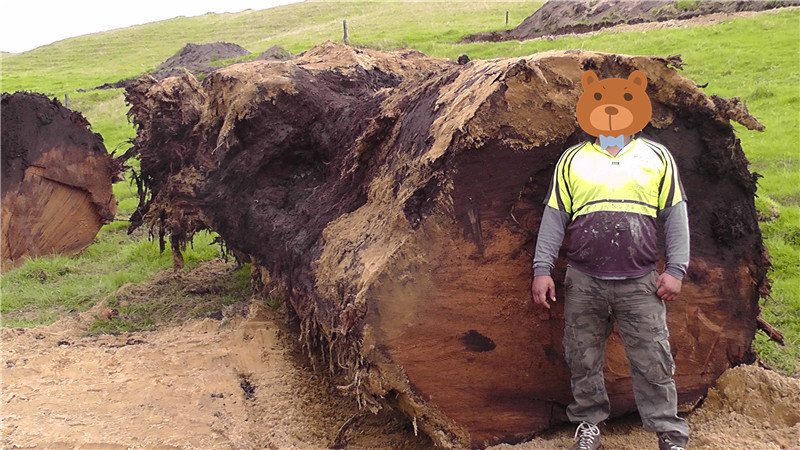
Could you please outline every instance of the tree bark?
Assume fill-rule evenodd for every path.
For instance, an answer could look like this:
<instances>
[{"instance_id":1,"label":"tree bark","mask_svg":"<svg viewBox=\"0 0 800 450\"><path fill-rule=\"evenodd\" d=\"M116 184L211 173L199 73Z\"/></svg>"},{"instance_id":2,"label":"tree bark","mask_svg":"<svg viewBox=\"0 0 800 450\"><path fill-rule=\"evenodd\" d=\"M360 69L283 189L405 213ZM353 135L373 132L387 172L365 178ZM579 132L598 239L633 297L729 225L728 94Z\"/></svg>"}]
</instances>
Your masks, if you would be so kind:
<instances>
[{"instance_id":1,"label":"tree bark","mask_svg":"<svg viewBox=\"0 0 800 450\"><path fill-rule=\"evenodd\" d=\"M530 307L531 260L545 196L556 161L565 148L586 138L574 119L582 71L591 68L603 77L627 77L633 69L645 71L654 117L642 134L666 145L675 156L689 198L693 257L680 300L667 305L680 401L696 402L726 368L755 359L751 346L756 328L759 295L769 291L765 274L769 264L756 220L753 197L757 186L729 120L736 120L749 128L764 129L737 101L709 97L669 65L680 67L680 59L570 51L457 64L411 51L379 52L326 43L289 62L256 62L231 66L209 75L201 85L189 75L160 82L143 77L127 91L137 136L129 156L139 155L147 194L137 212L140 221L171 236L174 248L184 244L192 232L206 227L217 231L229 246L251 258L265 295L280 296L299 320L302 338L310 353L330 369L351 379L350 387L364 407L375 408L388 403L406 412L440 446L474 446L516 441L565 420L564 408L571 400L568 371L562 353L564 260L560 257L556 269L558 300L550 312ZM615 416L636 410L621 340L615 331L608 344L606 378Z\"/></svg>"},{"instance_id":2,"label":"tree bark","mask_svg":"<svg viewBox=\"0 0 800 450\"><path fill-rule=\"evenodd\" d=\"M122 167L107 154L101 136L88 130L89 123L81 114L65 108L56 100L50 100L42 94L18 92L2 95L2 248L3 271L21 262L26 258L55 253L74 254L86 248L93 240L102 225L114 219L117 204L112 191L112 182L117 181Z\"/></svg>"}]
</instances>

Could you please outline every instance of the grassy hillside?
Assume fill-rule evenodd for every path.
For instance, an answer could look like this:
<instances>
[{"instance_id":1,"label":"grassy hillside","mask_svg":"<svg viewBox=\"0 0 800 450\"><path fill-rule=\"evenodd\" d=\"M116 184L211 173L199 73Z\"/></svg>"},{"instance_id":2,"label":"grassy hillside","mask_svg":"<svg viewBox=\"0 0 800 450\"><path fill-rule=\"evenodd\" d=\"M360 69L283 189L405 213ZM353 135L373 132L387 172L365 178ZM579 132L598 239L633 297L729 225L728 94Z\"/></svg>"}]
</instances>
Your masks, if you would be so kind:
<instances>
[{"instance_id":1,"label":"grassy hillside","mask_svg":"<svg viewBox=\"0 0 800 450\"><path fill-rule=\"evenodd\" d=\"M735 19L713 26L620 33L601 33L590 37L521 42L454 44L461 36L475 32L511 28L536 9L542 2L372 2L309 2L260 11L181 18L65 40L21 54L2 56L2 91L33 90L60 98L69 93L72 108L82 111L104 137L108 150L124 149L134 133L125 118L126 107L120 90L78 92L104 83L130 77L152 69L188 43L234 42L257 54L277 43L295 54L327 39L341 41L341 20L348 20L351 44L387 49L411 46L429 55L455 59L462 52L475 59L526 55L549 49L579 49L632 54L681 55L687 64L683 74L701 84L708 82L707 93L726 97L740 96L768 129L761 134L736 127L753 169L761 174L758 205L770 219L761 224L774 267L769 276L774 280L773 297L764 301L764 317L787 335L788 346L779 348L759 334L756 345L761 357L788 373L800 373L800 211L800 118L797 112L800 105L800 12L796 9ZM59 263L35 261L2 277L4 324L30 324L53 319L56 310L83 309L127 279L116 273L129 271L124 259L113 264L98 264L87 272L71 269L110 257L91 249L77 258L52 259ZM106 227L97 241L145 248L144 237L126 237L121 230L125 222L116 222ZM119 184L115 188L122 216L136 204L130 186ZM169 264L169 257L158 257L155 247L143 268L138 279ZM216 254L205 238L194 247L202 259ZM84 285L92 298L77 303L69 299L71 292L81 292ZM58 284L74 279L75 290L60 295ZM97 281L92 274L117 281ZM505 11L510 13L511 23L505 26ZM70 306L54 307L66 301Z\"/></svg>"}]
</instances>

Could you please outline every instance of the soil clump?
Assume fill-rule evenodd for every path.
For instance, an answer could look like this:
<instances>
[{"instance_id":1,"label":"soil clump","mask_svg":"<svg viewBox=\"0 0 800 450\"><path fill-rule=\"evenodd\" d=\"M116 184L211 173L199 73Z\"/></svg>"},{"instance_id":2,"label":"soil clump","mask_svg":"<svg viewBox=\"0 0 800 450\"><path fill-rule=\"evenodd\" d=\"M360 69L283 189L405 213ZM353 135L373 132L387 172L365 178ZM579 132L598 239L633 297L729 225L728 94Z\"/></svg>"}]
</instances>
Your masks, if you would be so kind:
<instances>
[{"instance_id":1,"label":"soil clump","mask_svg":"<svg viewBox=\"0 0 800 450\"><path fill-rule=\"evenodd\" d=\"M257 56L254 60L287 60L295 58L295 55L278 45L274 45Z\"/></svg>"}]
</instances>

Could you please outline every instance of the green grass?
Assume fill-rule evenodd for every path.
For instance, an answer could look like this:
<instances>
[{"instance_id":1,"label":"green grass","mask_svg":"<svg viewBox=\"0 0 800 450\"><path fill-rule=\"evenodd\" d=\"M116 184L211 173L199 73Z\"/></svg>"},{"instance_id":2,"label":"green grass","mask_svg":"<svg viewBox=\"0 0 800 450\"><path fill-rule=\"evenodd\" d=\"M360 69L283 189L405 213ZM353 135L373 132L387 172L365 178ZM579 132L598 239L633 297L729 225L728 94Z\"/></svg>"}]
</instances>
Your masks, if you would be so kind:
<instances>
[{"instance_id":1,"label":"green grass","mask_svg":"<svg viewBox=\"0 0 800 450\"><path fill-rule=\"evenodd\" d=\"M222 318L224 309L237 305L244 306L251 296L250 283L250 269L248 264L237 270L220 275L216 274L212 280L178 276L162 278L157 283L120 290L108 298L106 305L115 310L117 315L109 319L97 319L89 326L88 335L111 334L135 331L149 331L161 324L177 324L189 319L196 319L208 317Z\"/></svg>"},{"instance_id":2,"label":"green grass","mask_svg":"<svg viewBox=\"0 0 800 450\"><path fill-rule=\"evenodd\" d=\"M505 28L505 12L509 10L510 22L507 28L512 28L539 7L544 2L385 2L363 1L359 2L305 2L267 10L220 14L211 13L196 17L184 17L68 39L19 54L1 54L2 91L34 90L63 101L65 93L69 95L72 108L83 112L93 125L93 129L103 135L109 151L121 146L135 134L124 118L125 104L121 90L78 92L78 89L90 89L105 83L138 76L145 71L151 71L165 60L176 53L188 42L199 44L220 41L237 43L257 55L276 44L296 54L326 40L342 42L342 20L347 20L351 44L378 48L417 47L429 42L451 42L471 33Z\"/></svg>"},{"instance_id":3,"label":"green grass","mask_svg":"<svg viewBox=\"0 0 800 450\"><path fill-rule=\"evenodd\" d=\"M784 332L788 345L781 348L759 334L755 347L762 360L787 373L800 374L800 250L797 246L800 220L800 55L800 11L795 10L744 17L711 26L623 33L605 32L588 37L516 42L455 44L463 35L513 27L536 9L540 2L307 2L267 10L176 19L65 40L21 54L0 56L3 91L34 90L60 98L69 93L72 108L81 110L103 136L108 150L124 150L134 133L126 118L122 90L77 92L100 84L134 76L153 69L187 43L234 42L257 54L276 44L296 54L326 40L342 41L342 20L347 19L351 43L377 49L414 48L432 56L454 59L465 52L471 59L522 56L552 49L578 49L618 53L666 55L681 54L686 65L683 75L702 84L708 82L707 93L726 97L741 96L754 116L768 127L762 134L735 126L753 170L763 175L759 183L759 208L766 217L779 217L762 223L765 243L772 256L773 297L763 301L764 318ZM140 238L124 240L123 221L105 226L94 245L77 258L52 257L32 261L2 277L4 323L31 324L51 321L62 310L85 308L126 280L145 280L159 267L169 266L169 254L159 256L155 245ZM120 203L120 218L134 209L137 201L134 190L122 182L113 188ZM26 315L13 312L32 309L21 299L33 297L46 306ZM507 27L504 22L507 9L512 21ZM103 250L109 241L115 251ZM72 288L66 280L75 278Z\"/></svg>"},{"instance_id":4,"label":"green grass","mask_svg":"<svg viewBox=\"0 0 800 450\"><path fill-rule=\"evenodd\" d=\"M2 293L1 313L3 326L27 326L52 323L60 314L86 310L126 283L136 283L148 280L156 273L171 266L172 260L170 251L159 254L158 243L147 239L144 232L140 231L129 236L124 229L112 223L101 230L93 244L80 254L74 257L59 255L30 259L22 266L4 274L0 282ZM219 249L211 243L214 237L210 232L196 234L193 243L184 254L187 269L195 266L200 262L219 256Z\"/></svg>"}]
</instances>

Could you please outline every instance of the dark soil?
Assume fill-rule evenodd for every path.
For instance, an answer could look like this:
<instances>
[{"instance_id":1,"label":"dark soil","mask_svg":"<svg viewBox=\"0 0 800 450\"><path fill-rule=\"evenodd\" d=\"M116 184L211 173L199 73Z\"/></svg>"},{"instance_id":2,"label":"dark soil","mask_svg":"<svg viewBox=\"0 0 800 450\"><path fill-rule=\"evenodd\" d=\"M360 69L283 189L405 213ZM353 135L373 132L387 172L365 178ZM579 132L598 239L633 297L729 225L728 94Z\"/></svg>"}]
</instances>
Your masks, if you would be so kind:
<instances>
[{"instance_id":1,"label":"dark soil","mask_svg":"<svg viewBox=\"0 0 800 450\"><path fill-rule=\"evenodd\" d=\"M800 1L705 1L683 2L672 0L625 1L620 0L562 1L550 0L528 17L514 29L468 35L461 42L524 40L547 36L589 32L617 25L667 21L668 20L684 20L716 13L733 13L745 11L756 11L800 5Z\"/></svg>"},{"instance_id":2,"label":"dark soil","mask_svg":"<svg viewBox=\"0 0 800 450\"><path fill-rule=\"evenodd\" d=\"M218 42L206 44L196 44L188 43L176 54L169 58L160 65L152 75L157 79L161 79L171 76L178 76L182 74L182 70L185 69L195 75L202 73L209 73L217 68L212 65L215 61L246 56L252 52L234 43Z\"/></svg>"},{"instance_id":3,"label":"dark soil","mask_svg":"<svg viewBox=\"0 0 800 450\"><path fill-rule=\"evenodd\" d=\"M168 77L181 76L185 69L198 78L230 64L219 65L217 61L233 59L250 55L250 51L234 43L219 42L204 44L198 44L188 43L177 53L158 66L156 70L148 74L158 80L162 80ZM291 59L295 56L278 45L274 45L259 55L255 60L284 60ZM127 88L134 79L126 79L111 83L107 83L97 87L97 89Z\"/></svg>"},{"instance_id":4,"label":"dark soil","mask_svg":"<svg viewBox=\"0 0 800 450\"><path fill-rule=\"evenodd\" d=\"M278 45L274 45L268 49L260 54L255 60L284 60L293 59L295 55Z\"/></svg>"}]
</instances>

